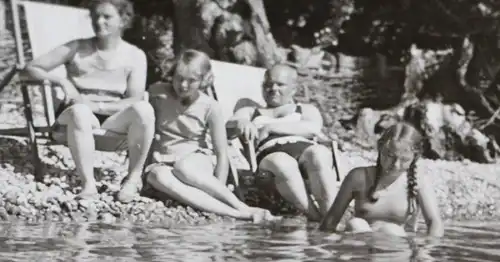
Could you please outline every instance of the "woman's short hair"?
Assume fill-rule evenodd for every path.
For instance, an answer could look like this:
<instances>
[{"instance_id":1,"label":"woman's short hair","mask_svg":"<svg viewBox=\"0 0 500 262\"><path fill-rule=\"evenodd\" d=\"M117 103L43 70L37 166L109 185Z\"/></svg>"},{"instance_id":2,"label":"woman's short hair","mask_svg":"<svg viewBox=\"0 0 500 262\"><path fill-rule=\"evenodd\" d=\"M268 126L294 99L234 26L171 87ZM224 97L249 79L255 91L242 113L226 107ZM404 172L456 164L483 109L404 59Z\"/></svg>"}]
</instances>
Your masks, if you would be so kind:
<instances>
[{"instance_id":1,"label":"woman's short hair","mask_svg":"<svg viewBox=\"0 0 500 262\"><path fill-rule=\"evenodd\" d=\"M117 10L122 20L124 25L124 29L127 29L131 27L135 13L134 12L134 8L132 2L129 0L89 0L87 4L88 9L92 12L94 11L97 6L104 3L108 3L114 6Z\"/></svg>"}]
</instances>

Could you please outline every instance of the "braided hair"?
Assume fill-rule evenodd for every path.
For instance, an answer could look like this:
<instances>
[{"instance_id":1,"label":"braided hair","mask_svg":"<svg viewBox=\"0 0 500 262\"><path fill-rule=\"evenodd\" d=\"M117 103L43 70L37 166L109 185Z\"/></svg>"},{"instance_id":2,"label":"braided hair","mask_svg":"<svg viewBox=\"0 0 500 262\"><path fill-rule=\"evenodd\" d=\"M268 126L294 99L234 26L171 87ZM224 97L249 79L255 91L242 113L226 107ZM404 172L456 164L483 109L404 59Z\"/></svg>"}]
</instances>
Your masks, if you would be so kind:
<instances>
[{"instance_id":1,"label":"braided hair","mask_svg":"<svg viewBox=\"0 0 500 262\"><path fill-rule=\"evenodd\" d=\"M415 154L407 171L407 182L408 202L410 203L409 210L409 215L413 215L417 210L417 204L418 189L416 173L417 169L417 163L420 157L422 150L422 144L423 138L419 131L412 125L404 122L400 122L390 127L384 131L377 144L379 152L376 165L374 184L368 189L368 197L370 201L375 202L379 199L375 194L376 189L383 174L383 169L381 163L381 153L391 142L408 144L408 146Z\"/></svg>"}]
</instances>

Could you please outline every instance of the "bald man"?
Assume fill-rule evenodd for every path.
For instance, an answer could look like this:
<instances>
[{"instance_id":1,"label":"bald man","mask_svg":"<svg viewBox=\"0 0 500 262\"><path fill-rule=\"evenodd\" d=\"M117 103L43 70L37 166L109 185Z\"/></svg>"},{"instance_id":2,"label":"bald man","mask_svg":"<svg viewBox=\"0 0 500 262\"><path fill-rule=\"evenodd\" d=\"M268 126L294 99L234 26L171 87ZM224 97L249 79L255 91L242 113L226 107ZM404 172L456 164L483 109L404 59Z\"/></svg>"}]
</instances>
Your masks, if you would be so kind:
<instances>
[{"instance_id":1,"label":"bald man","mask_svg":"<svg viewBox=\"0 0 500 262\"><path fill-rule=\"evenodd\" d=\"M326 214L336 195L336 176L333 166L332 153L328 148L313 141L313 137L320 135L323 124L322 116L318 109L312 104L297 104L293 98L297 90L297 71L288 65L278 64L266 71L262 88L263 96L267 106L265 108L245 107L238 110L226 125L230 137L244 136L245 140L256 145L256 155L258 167L258 172L268 172L273 174L277 190L283 198L305 213L312 220L317 220ZM307 192L304 180L309 180L310 190L319 205L319 211L315 206Z\"/></svg>"}]
</instances>

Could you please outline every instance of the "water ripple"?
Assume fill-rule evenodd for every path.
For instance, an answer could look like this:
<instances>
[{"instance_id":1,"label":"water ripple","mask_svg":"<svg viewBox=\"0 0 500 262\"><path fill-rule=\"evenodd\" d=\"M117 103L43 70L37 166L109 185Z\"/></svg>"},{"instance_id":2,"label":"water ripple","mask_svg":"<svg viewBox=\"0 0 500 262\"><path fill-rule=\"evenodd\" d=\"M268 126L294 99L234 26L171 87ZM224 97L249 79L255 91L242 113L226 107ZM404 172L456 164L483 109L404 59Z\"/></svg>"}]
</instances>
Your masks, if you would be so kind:
<instances>
[{"instance_id":1,"label":"water ripple","mask_svg":"<svg viewBox=\"0 0 500 262\"><path fill-rule=\"evenodd\" d=\"M425 238L423 232L419 232L416 237L398 238L374 234L345 235L321 233L316 230L317 224L308 224L296 219L289 219L280 224L263 226L238 222L196 226L156 227L125 224L110 225L104 224L61 224L55 223L35 225L9 224L0 224L0 261L76 261L80 262L95 261L482 261L500 261L500 245L497 240L500 235L500 223L458 223L447 225L446 236L438 241Z\"/></svg>"}]
</instances>

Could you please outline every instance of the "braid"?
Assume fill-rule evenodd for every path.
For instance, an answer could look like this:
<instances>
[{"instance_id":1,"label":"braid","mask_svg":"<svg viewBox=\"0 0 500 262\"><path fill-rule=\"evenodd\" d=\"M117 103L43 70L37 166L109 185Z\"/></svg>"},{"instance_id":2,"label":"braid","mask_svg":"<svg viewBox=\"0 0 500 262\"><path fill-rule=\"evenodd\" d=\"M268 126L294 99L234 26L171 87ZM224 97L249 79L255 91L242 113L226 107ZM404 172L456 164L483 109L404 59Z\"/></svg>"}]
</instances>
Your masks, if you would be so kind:
<instances>
[{"instance_id":1,"label":"braid","mask_svg":"<svg viewBox=\"0 0 500 262\"><path fill-rule=\"evenodd\" d=\"M410 204L409 209L409 214L412 215L416 212L417 208L418 185L417 182L416 173L417 165L416 165L419 158L420 157L416 156L411 163L409 169L407 173L407 185L408 199Z\"/></svg>"},{"instance_id":2,"label":"braid","mask_svg":"<svg viewBox=\"0 0 500 262\"><path fill-rule=\"evenodd\" d=\"M375 198L374 195L376 188L377 187L381 176L382 171L382 167L380 161L380 155L377 159L375 177L375 179L373 184L368 191L368 197L371 202L375 202L379 199L377 198Z\"/></svg>"}]
</instances>

